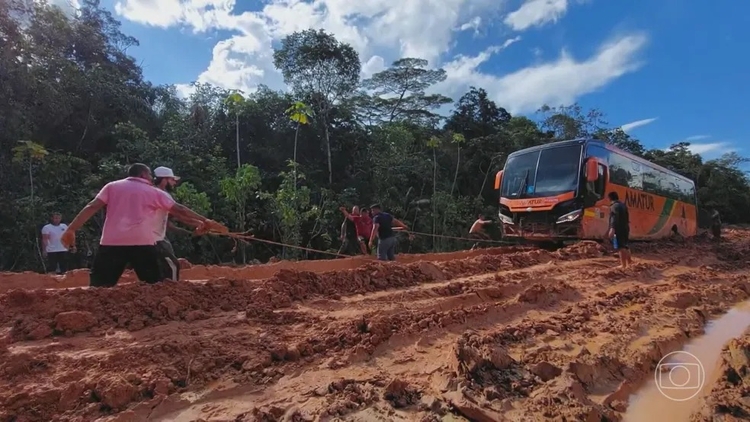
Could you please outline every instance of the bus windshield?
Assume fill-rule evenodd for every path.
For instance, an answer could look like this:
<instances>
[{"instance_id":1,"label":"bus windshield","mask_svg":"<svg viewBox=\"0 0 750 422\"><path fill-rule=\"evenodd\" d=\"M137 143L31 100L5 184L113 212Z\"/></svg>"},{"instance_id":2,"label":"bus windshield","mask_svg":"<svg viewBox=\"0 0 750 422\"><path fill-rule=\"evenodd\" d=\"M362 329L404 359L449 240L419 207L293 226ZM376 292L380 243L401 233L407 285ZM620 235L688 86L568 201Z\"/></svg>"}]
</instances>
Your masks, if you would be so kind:
<instances>
[{"instance_id":1,"label":"bus windshield","mask_svg":"<svg viewBox=\"0 0 750 422\"><path fill-rule=\"evenodd\" d=\"M576 190L578 179L581 157L581 144L569 146L550 148L513 156L506 162L501 192L501 196L515 199L522 198L552 196L567 192Z\"/></svg>"}]
</instances>

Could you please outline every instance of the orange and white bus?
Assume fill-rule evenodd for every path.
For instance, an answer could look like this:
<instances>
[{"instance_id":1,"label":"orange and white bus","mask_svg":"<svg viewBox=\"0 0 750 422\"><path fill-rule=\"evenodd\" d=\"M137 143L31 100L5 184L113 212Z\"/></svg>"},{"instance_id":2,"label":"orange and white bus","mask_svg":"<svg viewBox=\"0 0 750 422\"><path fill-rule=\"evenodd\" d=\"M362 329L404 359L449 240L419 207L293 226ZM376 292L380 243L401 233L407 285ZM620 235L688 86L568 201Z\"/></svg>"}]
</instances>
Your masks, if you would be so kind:
<instances>
[{"instance_id":1,"label":"orange and white bus","mask_svg":"<svg viewBox=\"0 0 750 422\"><path fill-rule=\"evenodd\" d=\"M598 140L592 139L578 139L547 144L517 151L509 155L504 168L496 174L495 189L500 191L500 205L499 216L504 238L557 243L568 240L587 239L603 239L608 232L610 202L606 195L613 190L629 208L630 240L645 240L663 238L675 233L688 237L694 236L698 230L695 186L693 181L676 173Z\"/></svg>"}]
</instances>

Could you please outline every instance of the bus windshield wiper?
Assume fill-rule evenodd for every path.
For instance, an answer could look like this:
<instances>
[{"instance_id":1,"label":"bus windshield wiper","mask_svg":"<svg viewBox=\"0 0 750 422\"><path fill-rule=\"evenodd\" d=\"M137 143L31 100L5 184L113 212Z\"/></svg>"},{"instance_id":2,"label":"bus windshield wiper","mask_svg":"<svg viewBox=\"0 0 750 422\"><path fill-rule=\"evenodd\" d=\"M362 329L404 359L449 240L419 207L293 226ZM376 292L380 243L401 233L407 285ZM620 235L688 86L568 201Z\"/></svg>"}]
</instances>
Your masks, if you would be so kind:
<instances>
[{"instance_id":1,"label":"bus windshield wiper","mask_svg":"<svg viewBox=\"0 0 750 422\"><path fill-rule=\"evenodd\" d=\"M528 181L529 169L527 169L524 174L524 176L519 187L519 189L515 195L519 198L523 197L524 192L528 184Z\"/></svg>"}]
</instances>

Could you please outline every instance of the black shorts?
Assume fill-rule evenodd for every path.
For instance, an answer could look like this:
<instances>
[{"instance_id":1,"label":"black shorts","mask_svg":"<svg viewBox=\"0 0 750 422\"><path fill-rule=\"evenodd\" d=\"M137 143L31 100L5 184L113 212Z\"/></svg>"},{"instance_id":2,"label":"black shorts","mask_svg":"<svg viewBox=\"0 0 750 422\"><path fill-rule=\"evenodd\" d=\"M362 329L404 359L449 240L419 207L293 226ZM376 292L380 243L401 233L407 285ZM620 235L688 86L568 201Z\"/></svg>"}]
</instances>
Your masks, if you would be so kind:
<instances>
[{"instance_id":1,"label":"black shorts","mask_svg":"<svg viewBox=\"0 0 750 422\"><path fill-rule=\"evenodd\" d=\"M130 264L141 281L151 284L164 280L159 262L160 256L156 245L130 246L116 246L100 245L90 272L90 287L112 287L116 285L128 264Z\"/></svg>"},{"instance_id":2,"label":"black shorts","mask_svg":"<svg viewBox=\"0 0 750 422\"><path fill-rule=\"evenodd\" d=\"M615 249L629 249L629 232L627 231L615 231L615 233L617 244L617 248Z\"/></svg>"}]
</instances>

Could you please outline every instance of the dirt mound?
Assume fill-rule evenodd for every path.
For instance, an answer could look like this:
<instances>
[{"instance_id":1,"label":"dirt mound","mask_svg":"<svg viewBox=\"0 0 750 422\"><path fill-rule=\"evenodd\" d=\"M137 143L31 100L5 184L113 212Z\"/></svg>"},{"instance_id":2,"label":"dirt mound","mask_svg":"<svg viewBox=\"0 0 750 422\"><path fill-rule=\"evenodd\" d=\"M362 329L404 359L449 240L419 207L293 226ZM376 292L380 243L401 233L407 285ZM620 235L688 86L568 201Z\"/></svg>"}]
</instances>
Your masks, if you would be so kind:
<instances>
[{"instance_id":1,"label":"dirt mound","mask_svg":"<svg viewBox=\"0 0 750 422\"><path fill-rule=\"evenodd\" d=\"M122 328L132 331L172 321L193 321L230 311L248 311L249 317L260 316L272 310L291 306L293 302L321 296L337 299L343 294L360 294L393 288L400 288L503 269L521 268L549 261L550 255L542 250L498 255L483 255L470 259L435 263L417 262L410 264L371 262L354 269L321 273L281 270L272 278L256 281L244 281L223 279L213 280L209 283L169 282L151 286L138 283L127 284L108 289L30 290L14 290L0 296L0 324L12 323L11 337L14 341L39 339L54 335L69 335L82 331L100 331L112 328ZM73 318L69 315L86 315L86 321L81 325L57 323L62 318Z\"/></svg>"},{"instance_id":2,"label":"dirt mound","mask_svg":"<svg viewBox=\"0 0 750 422\"><path fill-rule=\"evenodd\" d=\"M725 421L737 421L750 419L750 404L748 400L750 393L750 331L748 331L740 338L731 340L723 350L721 356L721 375L714 385L701 407L691 418L691 422L707 422L720 420Z\"/></svg>"},{"instance_id":3,"label":"dirt mound","mask_svg":"<svg viewBox=\"0 0 750 422\"><path fill-rule=\"evenodd\" d=\"M181 278L185 280L210 280L220 278L243 280L258 280L272 277L282 270L321 273L333 271L340 271L356 268L368 262L373 262L375 258L371 256L358 256L349 258L328 260L302 261L285 261L275 260L266 264L251 265L234 267L230 266L212 266L194 265L184 259L180 259L181 273ZM0 273L0 292L17 289L63 288L84 287L89 285L89 271L84 268L70 271L62 276L45 275L30 272L18 273ZM527 251L534 248L517 246L509 246L469 251L464 251L445 253L423 254L400 254L397 259L399 263L406 264L420 262L441 262L464 259L469 259L485 255L493 256ZM118 283L125 284L137 281L134 273L128 269Z\"/></svg>"},{"instance_id":4,"label":"dirt mound","mask_svg":"<svg viewBox=\"0 0 750 422\"><path fill-rule=\"evenodd\" d=\"M210 283L168 282L152 286L133 283L110 289L93 289L12 291L0 297L0 323L12 322L13 339L39 339L53 333L68 334L79 331L81 327L102 329L123 328L133 331L175 320L192 321L229 311L275 309L290 306L293 301L306 299L314 295L337 296L343 293L360 293L433 281L436 273L433 267L423 271L430 264L393 265L369 264L359 269L320 275L308 272L281 271L276 277L259 282L228 280L217 280ZM71 319L86 315L85 324L76 326ZM60 324L61 319L70 323Z\"/></svg>"}]
</instances>

